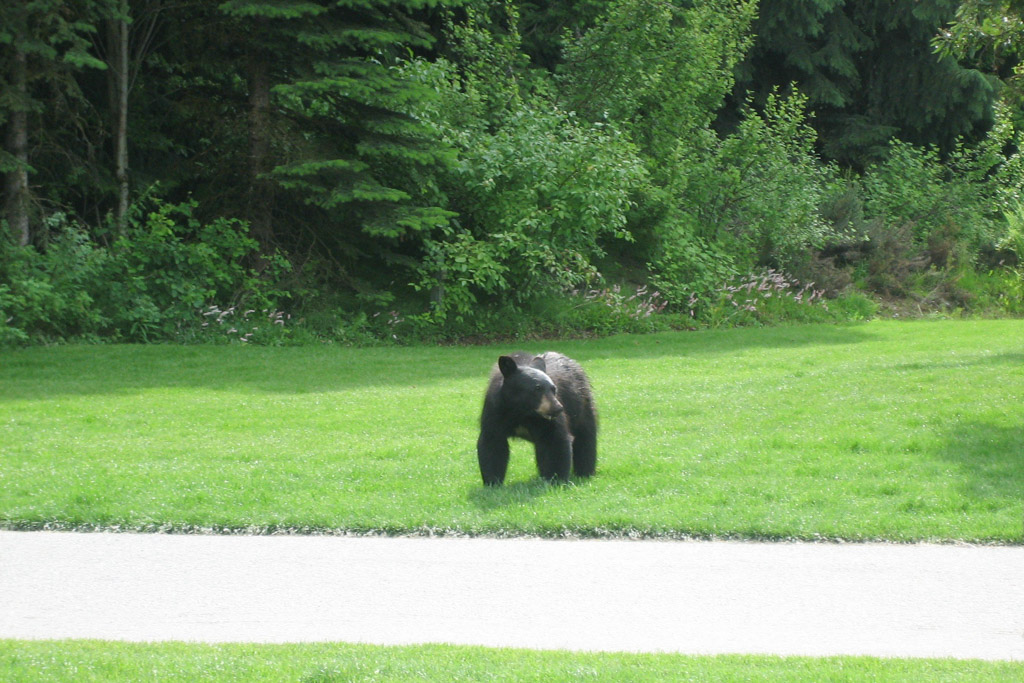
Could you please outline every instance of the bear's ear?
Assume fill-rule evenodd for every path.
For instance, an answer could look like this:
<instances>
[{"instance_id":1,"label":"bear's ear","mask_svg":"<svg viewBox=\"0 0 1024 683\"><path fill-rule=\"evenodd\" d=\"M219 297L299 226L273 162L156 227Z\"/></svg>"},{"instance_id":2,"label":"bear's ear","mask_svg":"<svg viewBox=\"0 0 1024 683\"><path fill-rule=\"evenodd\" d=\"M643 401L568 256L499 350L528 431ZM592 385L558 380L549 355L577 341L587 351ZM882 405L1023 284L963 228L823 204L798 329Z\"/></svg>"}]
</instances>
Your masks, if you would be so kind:
<instances>
[{"instance_id":1,"label":"bear's ear","mask_svg":"<svg viewBox=\"0 0 1024 683\"><path fill-rule=\"evenodd\" d=\"M500 356L498 360L498 365L502 375L508 377L518 371L518 366L514 358L510 356Z\"/></svg>"},{"instance_id":2,"label":"bear's ear","mask_svg":"<svg viewBox=\"0 0 1024 683\"><path fill-rule=\"evenodd\" d=\"M539 355L533 358L530 363L530 367L532 367L542 372L546 372L546 364L544 358Z\"/></svg>"}]
</instances>

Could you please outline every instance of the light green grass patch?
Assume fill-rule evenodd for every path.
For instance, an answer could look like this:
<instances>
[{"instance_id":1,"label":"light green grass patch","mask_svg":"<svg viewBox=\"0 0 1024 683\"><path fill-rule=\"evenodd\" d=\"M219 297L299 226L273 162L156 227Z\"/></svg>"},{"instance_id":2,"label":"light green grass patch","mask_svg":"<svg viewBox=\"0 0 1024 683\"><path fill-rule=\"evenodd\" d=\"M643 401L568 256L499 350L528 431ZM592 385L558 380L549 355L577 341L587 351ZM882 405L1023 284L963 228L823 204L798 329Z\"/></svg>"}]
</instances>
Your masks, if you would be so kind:
<instances>
[{"instance_id":1,"label":"light green grass patch","mask_svg":"<svg viewBox=\"0 0 1024 683\"><path fill-rule=\"evenodd\" d=\"M507 486L492 490L480 486L475 453L477 422L489 370L498 355L515 347L345 349L333 347L289 348L138 346L78 346L7 351L0 355L0 525L10 528L72 528L310 530L600 535L605 534L819 539L963 540L1020 543L1024 536L1024 320L980 320L789 327L615 337L601 340L523 344L529 351L558 350L578 359L592 378L601 418L597 477L565 487L538 482L530 444L515 442Z\"/></svg>"},{"instance_id":2,"label":"light green grass patch","mask_svg":"<svg viewBox=\"0 0 1024 683\"><path fill-rule=\"evenodd\" d=\"M1019 680L1024 674L1024 663L967 660L885 659L862 657L809 658L761 656L689 656L670 654L585 653L429 645L400 647L340 644L266 645L237 644L209 645L175 643L139 644L90 641L0 641L0 679L14 683L118 681L296 681L308 682L391 681L702 681L714 680L773 681L999 681Z\"/></svg>"}]
</instances>

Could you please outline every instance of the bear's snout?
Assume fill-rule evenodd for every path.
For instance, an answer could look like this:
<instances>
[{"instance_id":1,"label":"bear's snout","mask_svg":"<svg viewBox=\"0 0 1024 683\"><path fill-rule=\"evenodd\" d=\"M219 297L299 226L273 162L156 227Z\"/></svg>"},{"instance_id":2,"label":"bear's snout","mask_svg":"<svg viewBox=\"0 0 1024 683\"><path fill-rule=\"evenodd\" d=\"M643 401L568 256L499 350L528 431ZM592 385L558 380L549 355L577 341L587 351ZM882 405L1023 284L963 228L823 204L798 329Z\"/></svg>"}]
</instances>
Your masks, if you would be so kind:
<instances>
[{"instance_id":1,"label":"bear's snout","mask_svg":"<svg viewBox=\"0 0 1024 683\"><path fill-rule=\"evenodd\" d=\"M564 407L557 399L552 396L545 396L542 400L537 410L538 414L548 419L554 419L564 412Z\"/></svg>"}]
</instances>

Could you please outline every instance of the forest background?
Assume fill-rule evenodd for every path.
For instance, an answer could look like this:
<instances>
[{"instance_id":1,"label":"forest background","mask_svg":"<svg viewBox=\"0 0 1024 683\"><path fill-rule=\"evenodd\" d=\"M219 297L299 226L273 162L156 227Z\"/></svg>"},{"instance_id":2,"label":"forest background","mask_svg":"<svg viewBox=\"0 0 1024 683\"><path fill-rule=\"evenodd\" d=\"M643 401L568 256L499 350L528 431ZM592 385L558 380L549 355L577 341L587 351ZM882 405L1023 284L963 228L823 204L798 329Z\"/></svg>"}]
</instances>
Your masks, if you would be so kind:
<instances>
[{"instance_id":1,"label":"forest background","mask_svg":"<svg viewBox=\"0 0 1024 683\"><path fill-rule=\"evenodd\" d=\"M0 346L77 340L372 344L604 333L936 313L1010 315L1024 313L1024 167L1019 142L1024 120L1024 0L537 0L11 0L0 5L0 169L4 182L0 259Z\"/></svg>"}]
</instances>

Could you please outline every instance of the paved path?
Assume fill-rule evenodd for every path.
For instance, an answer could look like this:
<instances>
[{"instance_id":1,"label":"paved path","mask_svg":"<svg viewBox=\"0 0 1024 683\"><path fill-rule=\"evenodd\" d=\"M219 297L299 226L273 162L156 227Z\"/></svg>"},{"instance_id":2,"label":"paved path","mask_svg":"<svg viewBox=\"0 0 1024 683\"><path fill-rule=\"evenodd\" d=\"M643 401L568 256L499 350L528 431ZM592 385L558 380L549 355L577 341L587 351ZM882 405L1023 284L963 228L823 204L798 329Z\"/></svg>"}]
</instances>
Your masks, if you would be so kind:
<instances>
[{"instance_id":1,"label":"paved path","mask_svg":"<svg viewBox=\"0 0 1024 683\"><path fill-rule=\"evenodd\" d=\"M863 654L906 657L945 657L1024 660L1024 547L974 547L925 545L590 541L387 538L199 536L182 535L35 533L0 531L0 638L93 638L119 640L251 641L256 642L341 641L389 644L431 642L590 650L671 651L690 653Z\"/></svg>"}]
</instances>

